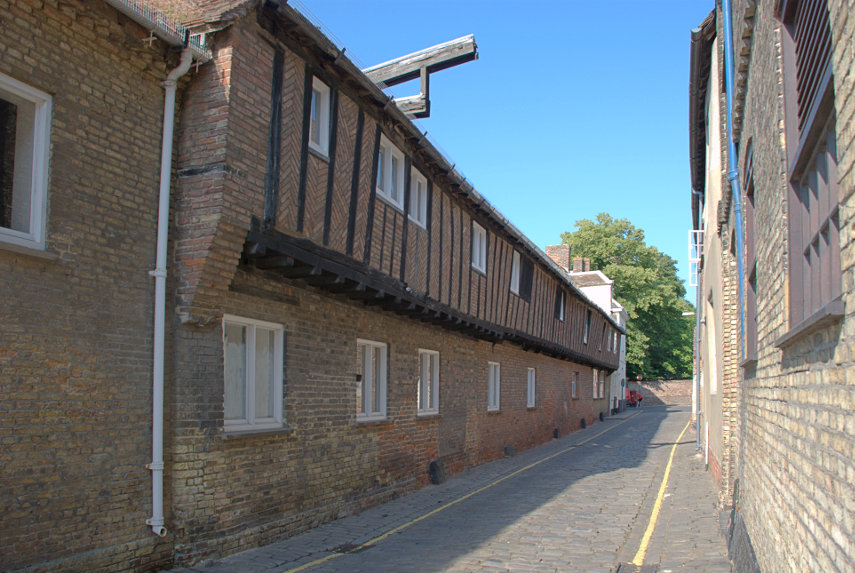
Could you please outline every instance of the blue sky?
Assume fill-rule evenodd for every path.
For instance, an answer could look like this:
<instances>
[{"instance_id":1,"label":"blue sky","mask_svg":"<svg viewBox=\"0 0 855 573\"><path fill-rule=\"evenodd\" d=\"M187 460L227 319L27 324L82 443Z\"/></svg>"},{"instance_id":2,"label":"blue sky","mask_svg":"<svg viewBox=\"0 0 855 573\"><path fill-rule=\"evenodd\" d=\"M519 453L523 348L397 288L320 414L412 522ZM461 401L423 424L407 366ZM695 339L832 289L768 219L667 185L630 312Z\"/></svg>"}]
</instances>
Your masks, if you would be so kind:
<instances>
[{"instance_id":1,"label":"blue sky","mask_svg":"<svg viewBox=\"0 0 855 573\"><path fill-rule=\"evenodd\" d=\"M577 219L594 219L601 211L630 221L645 232L646 241L677 260L681 280L687 279L687 232L690 227L690 179L688 159L688 86L690 33L714 7L714 0L530 0L525 2L508 0L294 0L291 4L300 11L306 8L357 64L366 67L469 34L475 34L480 59L431 75L431 117L417 122L475 187L540 248L560 242L562 232L574 230ZM394 88L395 96L415 95L419 89L415 83ZM694 301L694 288L686 296Z\"/></svg>"}]
</instances>

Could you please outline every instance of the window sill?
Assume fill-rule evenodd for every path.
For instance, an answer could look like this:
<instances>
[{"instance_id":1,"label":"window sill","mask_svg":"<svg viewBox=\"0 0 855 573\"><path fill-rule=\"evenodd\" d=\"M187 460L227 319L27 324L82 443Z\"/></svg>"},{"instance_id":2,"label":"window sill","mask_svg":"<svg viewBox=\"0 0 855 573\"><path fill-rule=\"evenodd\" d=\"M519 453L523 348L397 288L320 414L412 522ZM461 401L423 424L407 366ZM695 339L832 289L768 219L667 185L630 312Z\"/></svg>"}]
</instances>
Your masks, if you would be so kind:
<instances>
[{"instance_id":1,"label":"window sill","mask_svg":"<svg viewBox=\"0 0 855 573\"><path fill-rule=\"evenodd\" d=\"M527 410L530 411L536 411L537 409L537 407L535 406L527 406Z\"/></svg>"},{"instance_id":2,"label":"window sill","mask_svg":"<svg viewBox=\"0 0 855 573\"><path fill-rule=\"evenodd\" d=\"M223 428L221 436L224 440L230 440L244 438L250 438L284 434L289 434L293 432L293 429L287 426L283 426L279 427L245 428L230 430Z\"/></svg>"},{"instance_id":3,"label":"window sill","mask_svg":"<svg viewBox=\"0 0 855 573\"><path fill-rule=\"evenodd\" d=\"M504 412L500 409L488 409L487 412L488 415L498 415L503 413Z\"/></svg>"},{"instance_id":4,"label":"window sill","mask_svg":"<svg viewBox=\"0 0 855 573\"><path fill-rule=\"evenodd\" d=\"M376 197L389 205L395 209L403 213L403 204L399 204L395 202L392 198L387 195L378 188L376 192Z\"/></svg>"},{"instance_id":5,"label":"window sill","mask_svg":"<svg viewBox=\"0 0 855 573\"><path fill-rule=\"evenodd\" d=\"M751 353L743 360L738 365L744 369L750 368L757 365L758 359L756 352L755 353Z\"/></svg>"},{"instance_id":6,"label":"window sill","mask_svg":"<svg viewBox=\"0 0 855 573\"><path fill-rule=\"evenodd\" d=\"M800 323L775 341L774 346L778 348L786 348L797 342L801 338L819 330L838 321L844 317L845 313L845 305L841 298L837 298L826 305L811 316Z\"/></svg>"},{"instance_id":7,"label":"window sill","mask_svg":"<svg viewBox=\"0 0 855 573\"><path fill-rule=\"evenodd\" d=\"M327 153L323 151L319 148L313 146L310 141L308 149L311 154L325 162L330 163L330 158Z\"/></svg>"},{"instance_id":8,"label":"window sill","mask_svg":"<svg viewBox=\"0 0 855 573\"><path fill-rule=\"evenodd\" d=\"M486 277L486 268L480 268L474 265L471 265L471 269L477 273L478 273Z\"/></svg>"},{"instance_id":9,"label":"window sill","mask_svg":"<svg viewBox=\"0 0 855 573\"><path fill-rule=\"evenodd\" d=\"M59 259L59 255L57 253L49 251L36 247L30 247L7 242L0 238L0 250L13 252L17 254L53 261Z\"/></svg>"},{"instance_id":10,"label":"window sill","mask_svg":"<svg viewBox=\"0 0 855 573\"><path fill-rule=\"evenodd\" d=\"M426 420L437 419L441 418L440 412L436 411L426 411L424 412L418 412L416 416L418 420Z\"/></svg>"},{"instance_id":11,"label":"window sill","mask_svg":"<svg viewBox=\"0 0 855 573\"><path fill-rule=\"evenodd\" d=\"M383 425L391 423L391 418L385 417L375 417L357 418L355 425L358 426L372 426Z\"/></svg>"},{"instance_id":12,"label":"window sill","mask_svg":"<svg viewBox=\"0 0 855 573\"><path fill-rule=\"evenodd\" d=\"M408 216L408 220L412 223L417 227L423 230L427 231L426 222L423 222L416 219L411 216Z\"/></svg>"}]
</instances>

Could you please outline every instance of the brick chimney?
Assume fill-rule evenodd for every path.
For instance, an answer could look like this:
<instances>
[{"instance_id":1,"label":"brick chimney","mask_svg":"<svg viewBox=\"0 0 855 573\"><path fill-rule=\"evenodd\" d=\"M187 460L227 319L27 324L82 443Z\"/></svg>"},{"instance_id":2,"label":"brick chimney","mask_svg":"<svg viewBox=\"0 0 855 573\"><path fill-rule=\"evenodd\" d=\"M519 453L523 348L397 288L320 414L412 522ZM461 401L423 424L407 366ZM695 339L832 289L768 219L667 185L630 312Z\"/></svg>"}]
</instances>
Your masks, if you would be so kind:
<instances>
[{"instance_id":1,"label":"brick chimney","mask_svg":"<svg viewBox=\"0 0 855 573\"><path fill-rule=\"evenodd\" d=\"M573 265L572 272L590 272L590 258L584 257L575 257L573 260Z\"/></svg>"},{"instance_id":2,"label":"brick chimney","mask_svg":"<svg viewBox=\"0 0 855 573\"><path fill-rule=\"evenodd\" d=\"M564 244L557 245L546 246L546 254L560 267L568 271L570 270L570 264L571 246Z\"/></svg>"}]
</instances>

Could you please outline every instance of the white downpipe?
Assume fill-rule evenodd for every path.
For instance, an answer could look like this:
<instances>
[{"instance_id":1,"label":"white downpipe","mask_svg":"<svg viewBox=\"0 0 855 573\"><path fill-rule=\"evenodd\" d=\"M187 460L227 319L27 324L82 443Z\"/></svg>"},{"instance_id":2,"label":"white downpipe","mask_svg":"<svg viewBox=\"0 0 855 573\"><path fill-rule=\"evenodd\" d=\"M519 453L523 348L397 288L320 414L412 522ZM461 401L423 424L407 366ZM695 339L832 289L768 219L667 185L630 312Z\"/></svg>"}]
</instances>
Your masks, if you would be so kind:
<instances>
[{"instance_id":1,"label":"white downpipe","mask_svg":"<svg viewBox=\"0 0 855 573\"><path fill-rule=\"evenodd\" d=\"M178 79L187 73L193 61L193 52L185 48L182 52L179 65L170 72L162 85L165 90L159 199L156 256L156 268L148 273L155 278L153 373L152 462L147 466L152 472L152 516L146 522L158 536L165 536L167 531L164 525L163 500L163 430L165 330L166 267L171 179L175 112L175 102Z\"/></svg>"}]
</instances>

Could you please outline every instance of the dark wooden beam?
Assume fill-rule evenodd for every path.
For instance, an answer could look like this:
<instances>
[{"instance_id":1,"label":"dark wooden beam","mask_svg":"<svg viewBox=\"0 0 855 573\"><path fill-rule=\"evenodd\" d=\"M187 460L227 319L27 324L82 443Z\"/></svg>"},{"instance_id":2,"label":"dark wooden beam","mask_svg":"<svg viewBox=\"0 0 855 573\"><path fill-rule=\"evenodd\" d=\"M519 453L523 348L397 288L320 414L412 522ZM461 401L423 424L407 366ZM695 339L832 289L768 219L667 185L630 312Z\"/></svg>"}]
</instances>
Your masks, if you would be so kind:
<instances>
[{"instance_id":1,"label":"dark wooden beam","mask_svg":"<svg viewBox=\"0 0 855 573\"><path fill-rule=\"evenodd\" d=\"M281 149L282 97L284 66L284 50L277 46L274 51L271 92L271 112L268 137L268 153L265 180L264 222L266 226L271 227L275 226L278 202L278 195Z\"/></svg>"},{"instance_id":2,"label":"dark wooden beam","mask_svg":"<svg viewBox=\"0 0 855 573\"><path fill-rule=\"evenodd\" d=\"M302 232L304 223L306 195L307 175L309 148L309 137L312 93L313 89L313 79L314 75L311 67L307 61L304 70L303 101L302 118L302 128L300 148L300 159L298 185L297 208L297 216L296 227L298 232Z\"/></svg>"},{"instance_id":3,"label":"dark wooden beam","mask_svg":"<svg viewBox=\"0 0 855 573\"><path fill-rule=\"evenodd\" d=\"M293 258L289 256L279 255L275 255L273 256L268 256L256 258L254 261L255 266L260 269L266 270L273 269L283 269L295 266L295 262Z\"/></svg>"},{"instance_id":4,"label":"dark wooden beam","mask_svg":"<svg viewBox=\"0 0 855 573\"><path fill-rule=\"evenodd\" d=\"M429 73L433 73L477 59L477 45L473 35L469 35L448 42L430 47L362 70L372 82L393 86L420 77L423 67Z\"/></svg>"},{"instance_id":5,"label":"dark wooden beam","mask_svg":"<svg viewBox=\"0 0 855 573\"><path fill-rule=\"evenodd\" d=\"M274 272L285 278L302 280L332 293L340 293L354 300L360 300L369 305L377 305L384 309L481 339L495 341L507 340L558 358L609 370L617 369L617 361L602 360L539 337L466 314L437 300L424 297L408 289L405 284L383 272L365 265L342 253L324 247L307 239L284 234L275 230L263 228L263 223L257 218L253 218L245 243L245 252L266 253L262 257L246 256L244 263Z\"/></svg>"}]
</instances>

